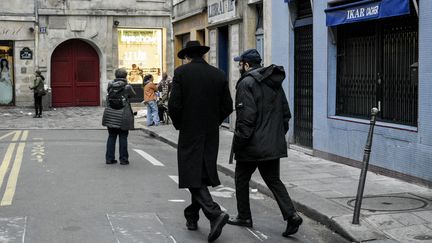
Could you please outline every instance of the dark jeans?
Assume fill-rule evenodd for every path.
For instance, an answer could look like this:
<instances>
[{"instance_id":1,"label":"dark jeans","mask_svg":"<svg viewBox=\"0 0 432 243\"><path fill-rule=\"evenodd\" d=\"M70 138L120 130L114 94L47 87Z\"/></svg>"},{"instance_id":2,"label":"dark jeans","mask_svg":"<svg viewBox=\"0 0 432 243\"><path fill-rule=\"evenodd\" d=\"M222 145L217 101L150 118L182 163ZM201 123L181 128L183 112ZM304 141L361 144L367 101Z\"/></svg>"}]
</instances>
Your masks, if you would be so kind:
<instances>
[{"instance_id":1,"label":"dark jeans","mask_svg":"<svg viewBox=\"0 0 432 243\"><path fill-rule=\"evenodd\" d=\"M254 162L245 162L237 161L236 165L235 174L236 193L237 201L238 217L242 219L247 219L251 218L251 214L249 200L249 182L254 171L258 168L259 171L266 184L273 194L278 204L283 216L284 220L286 220L296 212L294 206L285 186L280 179L280 159L275 160Z\"/></svg>"},{"instance_id":2,"label":"dark jeans","mask_svg":"<svg viewBox=\"0 0 432 243\"><path fill-rule=\"evenodd\" d=\"M43 110L42 103L42 96L37 95L37 93L34 93L34 102L35 114L38 115L42 115L42 108Z\"/></svg>"},{"instance_id":3,"label":"dark jeans","mask_svg":"<svg viewBox=\"0 0 432 243\"><path fill-rule=\"evenodd\" d=\"M158 111L159 119L160 121L164 121L164 117L163 116L166 109L165 108L163 105L158 105Z\"/></svg>"},{"instance_id":4,"label":"dark jeans","mask_svg":"<svg viewBox=\"0 0 432 243\"><path fill-rule=\"evenodd\" d=\"M108 161L115 160L115 148L117 136L119 137L119 155L120 153L119 160L122 161L128 161L128 157L129 157L128 153L127 144L127 139L129 131L125 131L120 129L112 128L108 128L108 132L109 134L107 142L106 155L106 160Z\"/></svg>"},{"instance_id":5,"label":"dark jeans","mask_svg":"<svg viewBox=\"0 0 432 243\"><path fill-rule=\"evenodd\" d=\"M205 216L211 221L217 218L222 212L221 208L217 203L213 201L212 197L208 189L208 175L204 165L203 167L202 174L202 186L199 188L189 188L191 195L191 205L185 208L184 213L185 217L187 221L197 222L199 219L199 210L202 209Z\"/></svg>"}]
</instances>

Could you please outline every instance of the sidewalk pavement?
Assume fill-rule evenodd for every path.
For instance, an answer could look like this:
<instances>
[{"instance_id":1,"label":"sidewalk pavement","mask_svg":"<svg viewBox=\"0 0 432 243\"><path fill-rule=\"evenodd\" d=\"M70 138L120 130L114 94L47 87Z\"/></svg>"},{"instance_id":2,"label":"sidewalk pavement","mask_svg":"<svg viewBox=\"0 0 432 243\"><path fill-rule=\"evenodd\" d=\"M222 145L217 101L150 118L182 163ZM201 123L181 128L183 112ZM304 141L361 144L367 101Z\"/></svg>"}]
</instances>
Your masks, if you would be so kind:
<instances>
[{"instance_id":1,"label":"sidewalk pavement","mask_svg":"<svg viewBox=\"0 0 432 243\"><path fill-rule=\"evenodd\" d=\"M368 172L361 214L360 225L351 225L355 197L357 190L360 169L355 168L304 154L289 148L288 157L281 159L281 178L296 205L297 209L306 215L328 226L352 241L395 242L432 242L432 189L405 182L395 179ZM20 107L0 107L0 129L106 129L101 124L103 107L80 107L51 109L43 112L43 118L32 118L33 109ZM132 108L139 113L135 121L136 128L142 130L174 147L177 147L178 133L171 125L162 125L155 127L146 127L143 106L138 104ZM228 164L232 136L232 132L221 128L218 167L220 171L233 177L235 165ZM263 193L272 196L272 195L257 171L251 181L251 187L256 188Z\"/></svg>"}]
</instances>

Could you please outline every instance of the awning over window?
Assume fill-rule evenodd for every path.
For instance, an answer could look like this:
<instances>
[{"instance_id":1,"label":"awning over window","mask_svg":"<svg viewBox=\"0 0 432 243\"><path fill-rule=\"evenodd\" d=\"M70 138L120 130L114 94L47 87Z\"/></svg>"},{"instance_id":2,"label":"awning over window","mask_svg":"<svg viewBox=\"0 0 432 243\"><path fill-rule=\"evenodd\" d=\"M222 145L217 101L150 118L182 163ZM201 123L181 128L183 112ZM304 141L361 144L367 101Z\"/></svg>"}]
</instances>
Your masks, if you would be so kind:
<instances>
[{"instance_id":1,"label":"awning over window","mask_svg":"<svg viewBox=\"0 0 432 243\"><path fill-rule=\"evenodd\" d=\"M333 7L331 7L325 10L326 14L326 22L327 26L335 26L343 24L351 23L370 20L390 17L409 14L410 12L410 0L361 0L361 1Z\"/></svg>"}]
</instances>

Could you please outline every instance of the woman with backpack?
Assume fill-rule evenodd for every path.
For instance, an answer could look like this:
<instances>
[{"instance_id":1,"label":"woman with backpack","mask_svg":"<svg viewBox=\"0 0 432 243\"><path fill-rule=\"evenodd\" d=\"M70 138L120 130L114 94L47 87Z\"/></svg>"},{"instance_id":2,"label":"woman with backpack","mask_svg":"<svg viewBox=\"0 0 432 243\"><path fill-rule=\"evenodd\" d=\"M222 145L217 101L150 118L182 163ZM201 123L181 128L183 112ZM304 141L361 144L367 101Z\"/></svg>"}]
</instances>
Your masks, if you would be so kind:
<instances>
[{"instance_id":1,"label":"woman with backpack","mask_svg":"<svg viewBox=\"0 0 432 243\"><path fill-rule=\"evenodd\" d=\"M125 165L129 164L127 144L128 131L134 129L134 115L130 104L128 100L136 95L136 94L132 86L127 83L127 70L124 68L120 68L115 71L115 79L109 82L107 90L107 106L104 111L102 122L102 125L107 127L109 135L108 137L106 151L106 164L114 164L118 162L115 159L115 147L117 136L119 137L119 156L120 164Z\"/></svg>"},{"instance_id":2,"label":"woman with backpack","mask_svg":"<svg viewBox=\"0 0 432 243\"><path fill-rule=\"evenodd\" d=\"M47 94L46 93L44 85L44 81L45 79L40 70L36 70L35 73L34 85L30 87L29 88L34 91L34 100L35 114L32 118L41 118L43 106L42 105L42 97Z\"/></svg>"}]
</instances>

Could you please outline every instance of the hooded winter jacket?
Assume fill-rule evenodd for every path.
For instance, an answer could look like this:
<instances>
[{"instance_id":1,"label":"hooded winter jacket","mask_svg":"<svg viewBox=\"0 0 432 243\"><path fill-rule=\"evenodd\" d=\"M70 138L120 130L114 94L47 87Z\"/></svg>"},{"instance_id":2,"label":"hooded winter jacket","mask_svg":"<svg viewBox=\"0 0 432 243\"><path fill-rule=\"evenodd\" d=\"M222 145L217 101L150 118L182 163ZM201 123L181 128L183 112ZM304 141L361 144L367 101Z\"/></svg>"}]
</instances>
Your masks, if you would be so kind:
<instances>
[{"instance_id":1,"label":"hooded winter jacket","mask_svg":"<svg viewBox=\"0 0 432 243\"><path fill-rule=\"evenodd\" d=\"M117 128L123 130L134 130L134 117L132 109L129 102L129 99L134 97L136 94L132 86L127 83L126 79L117 78L108 84L107 93L113 88L120 89L118 88L124 87L123 94L127 101L127 103L125 107L121 109L113 109L108 106L105 108L102 120L102 125L111 128Z\"/></svg>"},{"instance_id":2,"label":"hooded winter jacket","mask_svg":"<svg viewBox=\"0 0 432 243\"><path fill-rule=\"evenodd\" d=\"M283 157L287 157L287 145L285 135L288 130L288 123L291 117L290 111L286 97L282 87L282 83L285 78L285 72L282 66L271 65L271 66L251 70L243 75L239 80L236 86L236 102L235 104L237 117L234 135L233 149L236 161L263 161L277 159Z\"/></svg>"}]
</instances>

